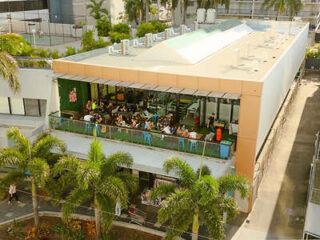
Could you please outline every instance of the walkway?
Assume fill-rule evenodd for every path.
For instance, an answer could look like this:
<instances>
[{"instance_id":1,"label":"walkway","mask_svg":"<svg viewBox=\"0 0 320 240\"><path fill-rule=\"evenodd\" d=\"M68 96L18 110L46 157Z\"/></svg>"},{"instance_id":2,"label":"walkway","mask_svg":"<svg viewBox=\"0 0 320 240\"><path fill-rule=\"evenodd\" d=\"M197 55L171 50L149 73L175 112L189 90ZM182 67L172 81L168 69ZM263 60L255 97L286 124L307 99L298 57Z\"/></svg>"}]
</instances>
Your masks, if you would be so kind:
<instances>
[{"instance_id":1,"label":"walkway","mask_svg":"<svg viewBox=\"0 0 320 240\"><path fill-rule=\"evenodd\" d=\"M274 150L272 160L268 170L261 184L256 202L251 213L248 217L248 221L244 223L237 233L232 238L236 240L249 239L298 239L302 237L304 224L304 219L306 208L306 202L310 165L314 151L315 133L320 130L320 73L306 75L293 102L291 110L284 125L279 141Z\"/></svg>"}]
</instances>

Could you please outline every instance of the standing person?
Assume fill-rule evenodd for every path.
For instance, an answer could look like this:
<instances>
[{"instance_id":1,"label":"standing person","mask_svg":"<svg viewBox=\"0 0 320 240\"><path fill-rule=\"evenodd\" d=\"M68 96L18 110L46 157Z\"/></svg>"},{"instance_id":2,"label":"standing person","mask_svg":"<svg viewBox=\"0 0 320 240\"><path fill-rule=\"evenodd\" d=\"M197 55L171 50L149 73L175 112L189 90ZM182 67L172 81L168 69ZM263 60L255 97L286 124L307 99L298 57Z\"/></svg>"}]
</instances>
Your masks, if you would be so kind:
<instances>
[{"instance_id":1,"label":"standing person","mask_svg":"<svg viewBox=\"0 0 320 240\"><path fill-rule=\"evenodd\" d=\"M89 112L93 111L92 110L92 104L90 100L89 99L86 105L86 110Z\"/></svg>"},{"instance_id":2,"label":"standing person","mask_svg":"<svg viewBox=\"0 0 320 240\"><path fill-rule=\"evenodd\" d=\"M18 204L22 203L21 202L21 200L20 202L16 192L16 186L15 184L11 184L9 188L9 193L10 197L8 203L8 205L11 205L11 202L14 197Z\"/></svg>"},{"instance_id":3,"label":"standing person","mask_svg":"<svg viewBox=\"0 0 320 240\"><path fill-rule=\"evenodd\" d=\"M207 128L209 128L211 132L215 132L214 125L215 117L215 113L211 113L213 114L208 118L207 124Z\"/></svg>"}]
</instances>

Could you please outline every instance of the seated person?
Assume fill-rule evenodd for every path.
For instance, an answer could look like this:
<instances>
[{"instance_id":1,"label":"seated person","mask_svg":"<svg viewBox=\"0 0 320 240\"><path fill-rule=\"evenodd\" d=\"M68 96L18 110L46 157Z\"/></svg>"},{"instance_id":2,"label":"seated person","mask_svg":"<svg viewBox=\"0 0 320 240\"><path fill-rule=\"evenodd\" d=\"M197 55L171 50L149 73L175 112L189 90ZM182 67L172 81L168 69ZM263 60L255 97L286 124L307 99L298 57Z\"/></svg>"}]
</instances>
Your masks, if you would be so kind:
<instances>
[{"instance_id":1,"label":"seated person","mask_svg":"<svg viewBox=\"0 0 320 240\"><path fill-rule=\"evenodd\" d=\"M192 128L190 133L189 134L189 138L196 139L197 139L197 134L194 129L195 128Z\"/></svg>"},{"instance_id":2,"label":"seated person","mask_svg":"<svg viewBox=\"0 0 320 240\"><path fill-rule=\"evenodd\" d=\"M107 107L106 111L111 117L112 113L113 107L113 104L110 102L108 106Z\"/></svg>"},{"instance_id":3,"label":"seated person","mask_svg":"<svg viewBox=\"0 0 320 240\"><path fill-rule=\"evenodd\" d=\"M90 112L90 113L84 116L84 121L91 122L92 122L93 118L94 118L93 115L94 115L93 112Z\"/></svg>"},{"instance_id":4,"label":"seated person","mask_svg":"<svg viewBox=\"0 0 320 240\"><path fill-rule=\"evenodd\" d=\"M149 129L150 124L150 120L146 120L144 125L144 129L147 129L145 130Z\"/></svg>"},{"instance_id":5,"label":"seated person","mask_svg":"<svg viewBox=\"0 0 320 240\"><path fill-rule=\"evenodd\" d=\"M162 131L167 134L172 134L171 131L171 129L169 125L165 127Z\"/></svg>"},{"instance_id":6,"label":"seated person","mask_svg":"<svg viewBox=\"0 0 320 240\"><path fill-rule=\"evenodd\" d=\"M124 104L121 104L120 109L119 107L119 112L126 112L127 110Z\"/></svg>"},{"instance_id":7,"label":"seated person","mask_svg":"<svg viewBox=\"0 0 320 240\"><path fill-rule=\"evenodd\" d=\"M97 108L98 107L97 104L96 100L93 100L92 105L92 109L94 112Z\"/></svg>"},{"instance_id":8,"label":"seated person","mask_svg":"<svg viewBox=\"0 0 320 240\"><path fill-rule=\"evenodd\" d=\"M177 130L177 128L176 127L172 127L171 130L171 134L175 134Z\"/></svg>"},{"instance_id":9,"label":"seated person","mask_svg":"<svg viewBox=\"0 0 320 240\"><path fill-rule=\"evenodd\" d=\"M87 112L91 112L92 110L92 104L90 100L89 99L86 105L86 108Z\"/></svg>"},{"instance_id":10,"label":"seated person","mask_svg":"<svg viewBox=\"0 0 320 240\"><path fill-rule=\"evenodd\" d=\"M103 114L105 112L106 108L105 104L103 100L100 100L99 105L99 109Z\"/></svg>"},{"instance_id":11,"label":"seated person","mask_svg":"<svg viewBox=\"0 0 320 240\"><path fill-rule=\"evenodd\" d=\"M100 114L96 114L95 119L96 119L96 123L101 124L103 120L102 116Z\"/></svg>"},{"instance_id":12,"label":"seated person","mask_svg":"<svg viewBox=\"0 0 320 240\"><path fill-rule=\"evenodd\" d=\"M185 125L182 125L181 130L183 131L187 130L186 129Z\"/></svg>"},{"instance_id":13,"label":"seated person","mask_svg":"<svg viewBox=\"0 0 320 240\"><path fill-rule=\"evenodd\" d=\"M189 133L188 129L184 129L186 130L182 131L182 135L181 133L182 137L188 138L189 137Z\"/></svg>"},{"instance_id":14,"label":"seated person","mask_svg":"<svg viewBox=\"0 0 320 240\"><path fill-rule=\"evenodd\" d=\"M205 141L210 141L210 143L213 139L215 135L213 132L208 133L205 137Z\"/></svg>"},{"instance_id":15,"label":"seated person","mask_svg":"<svg viewBox=\"0 0 320 240\"><path fill-rule=\"evenodd\" d=\"M183 131L182 131L180 126L178 126L176 130L176 134L179 136L182 136Z\"/></svg>"}]
</instances>

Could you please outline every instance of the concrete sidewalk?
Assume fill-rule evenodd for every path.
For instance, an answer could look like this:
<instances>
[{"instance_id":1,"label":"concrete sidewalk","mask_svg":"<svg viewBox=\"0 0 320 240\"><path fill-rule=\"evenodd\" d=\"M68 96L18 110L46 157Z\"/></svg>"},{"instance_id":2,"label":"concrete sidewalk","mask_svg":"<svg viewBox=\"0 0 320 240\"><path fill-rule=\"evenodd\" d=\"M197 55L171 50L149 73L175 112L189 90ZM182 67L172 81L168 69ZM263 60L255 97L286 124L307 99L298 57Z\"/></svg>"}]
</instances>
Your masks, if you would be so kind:
<instances>
[{"instance_id":1,"label":"concrete sidewalk","mask_svg":"<svg viewBox=\"0 0 320 240\"><path fill-rule=\"evenodd\" d=\"M314 151L315 133L320 130L320 73L306 75L300 87L289 112L287 119L280 134L278 143L274 149L271 162L266 174L263 179L259 189L258 196L252 211L248 217L248 221L243 224L233 238L234 240L251 239L259 240L262 239L301 239L303 232L309 174L310 165Z\"/></svg>"}]
</instances>

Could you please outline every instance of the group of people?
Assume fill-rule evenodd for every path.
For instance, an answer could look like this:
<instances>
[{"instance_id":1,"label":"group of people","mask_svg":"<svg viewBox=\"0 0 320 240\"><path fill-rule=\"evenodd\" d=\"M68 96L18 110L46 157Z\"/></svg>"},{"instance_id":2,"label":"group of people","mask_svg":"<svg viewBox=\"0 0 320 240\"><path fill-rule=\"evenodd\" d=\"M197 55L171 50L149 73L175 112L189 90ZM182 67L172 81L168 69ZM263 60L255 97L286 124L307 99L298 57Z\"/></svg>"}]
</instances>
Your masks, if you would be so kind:
<instances>
[{"instance_id":1,"label":"group of people","mask_svg":"<svg viewBox=\"0 0 320 240\"><path fill-rule=\"evenodd\" d=\"M88 100L85 110L86 114L83 119L85 121L97 124L106 124L115 125L119 127L126 127L145 130L152 131L158 131L167 134L175 135L187 138L198 139L198 134L193 128L189 131L185 125L176 126L173 121L172 115L166 116L148 115L148 112L144 114L142 109L135 105L129 107L124 104L116 105L112 103L107 104L102 100L99 101L93 100L92 101ZM204 140L209 141L213 141L215 134L215 129L214 125L215 119L215 115L213 112L208 119L206 125L210 132L206 135Z\"/></svg>"}]
</instances>

